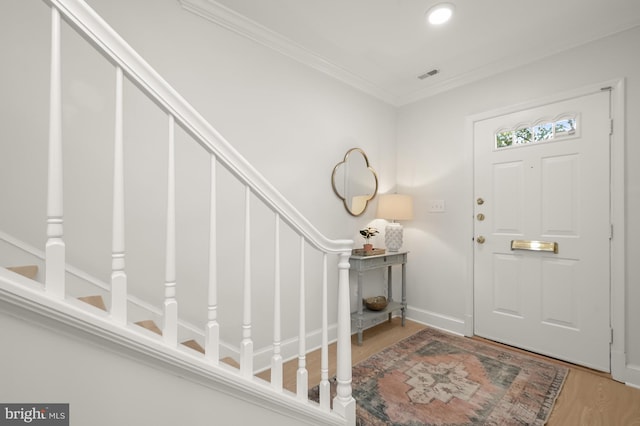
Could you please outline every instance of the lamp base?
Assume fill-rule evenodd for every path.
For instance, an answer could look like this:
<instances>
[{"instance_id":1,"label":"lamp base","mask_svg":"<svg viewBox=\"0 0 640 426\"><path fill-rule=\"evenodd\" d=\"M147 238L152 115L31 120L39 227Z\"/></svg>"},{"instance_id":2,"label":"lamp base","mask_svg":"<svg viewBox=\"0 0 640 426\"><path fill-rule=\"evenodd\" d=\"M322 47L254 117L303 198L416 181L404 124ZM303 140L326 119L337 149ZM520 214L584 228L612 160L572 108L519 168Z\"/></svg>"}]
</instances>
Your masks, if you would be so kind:
<instances>
[{"instance_id":1,"label":"lamp base","mask_svg":"<svg viewBox=\"0 0 640 426\"><path fill-rule=\"evenodd\" d=\"M398 223L394 222L388 224L385 228L385 245L389 252L397 252L402 247L403 241L403 227Z\"/></svg>"}]
</instances>

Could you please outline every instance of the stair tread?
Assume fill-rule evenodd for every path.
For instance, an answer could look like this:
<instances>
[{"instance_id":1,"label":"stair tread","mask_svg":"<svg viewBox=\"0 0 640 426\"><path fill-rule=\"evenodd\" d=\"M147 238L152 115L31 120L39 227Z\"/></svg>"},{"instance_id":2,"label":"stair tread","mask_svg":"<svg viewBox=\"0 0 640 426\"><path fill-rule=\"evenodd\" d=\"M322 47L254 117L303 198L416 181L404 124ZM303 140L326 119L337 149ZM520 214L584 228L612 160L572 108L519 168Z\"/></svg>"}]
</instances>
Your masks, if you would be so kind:
<instances>
[{"instance_id":1,"label":"stair tread","mask_svg":"<svg viewBox=\"0 0 640 426\"><path fill-rule=\"evenodd\" d=\"M188 347L204 354L205 352L204 348L194 339L193 339L182 342L182 344Z\"/></svg>"},{"instance_id":2,"label":"stair tread","mask_svg":"<svg viewBox=\"0 0 640 426\"><path fill-rule=\"evenodd\" d=\"M135 323L135 324L147 329L159 335L162 335L162 331L156 324L153 320L142 320L144 321L139 321Z\"/></svg>"},{"instance_id":3,"label":"stair tread","mask_svg":"<svg viewBox=\"0 0 640 426\"><path fill-rule=\"evenodd\" d=\"M38 266L36 265L25 265L23 266L15 266L5 268L7 269L24 276L27 278L31 279L35 279L36 276L38 271Z\"/></svg>"},{"instance_id":4,"label":"stair tread","mask_svg":"<svg viewBox=\"0 0 640 426\"><path fill-rule=\"evenodd\" d=\"M147 329L159 335L162 335L162 331L153 320L143 320L134 323L137 325ZM203 354L205 353L205 349L194 339L183 341L181 344L199 352ZM239 368L239 364L231 357L226 357L220 360L227 364L236 368Z\"/></svg>"},{"instance_id":5,"label":"stair tread","mask_svg":"<svg viewBox=\"0 0 640 426\"><path fill-rule=\"evenodd\" d=\"M78 299L95 307L104 311L107 311L106 306L102 297L103 296L97 295L93 295L91 296L87 296L79 297Z\"/></svg>"},{"instance_id":6,"label":"stair tread","mask_svg":"<svg viewBox=\"0 0 640 426\"><path fill-rule=\"evenodd\" d=\"M237 361L230 357L226 357L222 359L221 360L221 361L231 366L239 369L240 368L240 364Z\"/></svg>"}]
</instances>

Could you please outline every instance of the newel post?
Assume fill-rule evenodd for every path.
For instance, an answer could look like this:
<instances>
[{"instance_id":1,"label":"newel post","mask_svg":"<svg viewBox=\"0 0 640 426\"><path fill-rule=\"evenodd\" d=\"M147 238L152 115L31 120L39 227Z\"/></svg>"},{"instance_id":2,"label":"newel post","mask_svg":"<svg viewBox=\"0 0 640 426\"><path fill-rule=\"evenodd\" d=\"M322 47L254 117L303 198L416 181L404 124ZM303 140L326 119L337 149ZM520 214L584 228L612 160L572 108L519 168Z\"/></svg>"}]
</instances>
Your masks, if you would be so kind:
<instances>
[{"instance_id":1,"label":"newel post","mask_svg":"<svg viewBox=\"0 0 640 426\"><path fill-rule=\"evenodd\" d=\"M356 425L356 403L352 395L351 336L350 301L349 276L349 259L350 253L344 251L340 256L338 267L339 269L338 292L337 350L337 394L333 401L333 408L336 413L346 419L346 424L351 425Z\"/></svg>"}]
</instances>

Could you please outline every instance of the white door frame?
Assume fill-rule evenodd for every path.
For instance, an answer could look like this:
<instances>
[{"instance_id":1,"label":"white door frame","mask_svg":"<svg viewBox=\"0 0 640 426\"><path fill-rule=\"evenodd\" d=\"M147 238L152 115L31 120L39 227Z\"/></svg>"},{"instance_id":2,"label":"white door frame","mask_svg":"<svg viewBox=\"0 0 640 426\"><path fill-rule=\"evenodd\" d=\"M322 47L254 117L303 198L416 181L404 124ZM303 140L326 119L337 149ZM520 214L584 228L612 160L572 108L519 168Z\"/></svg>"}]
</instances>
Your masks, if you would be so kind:
<instances>
[{"instance_id":1,"label":"white door frame","mask_svg":"<svg viewBox=\"0 0 640 426\"><path fill-rule=\"evenodd\" d=\"M610 321L613 332L613 341L610 347L611 359L611 374L614 379L624 381L627 372L626 357L625 322L626 318L625 299L626 288L625 281L625 235L625 162L624 158L625 146L625 125L624 121L625 91L625 79L615 79L539 99L497 109L469 116L465 120L465 137L472 154L474 150L474 126L476 122L515 112L586 95L600 89L611 87L611 116L613 120L613 133L611 137L611 160L610 215L613 228L613 237L611 241L610 259L611 270L610 275L611 284L610 293ZM466 255L467 261L467 282L465 294L465 316L464 333L468 336L474 335L474 270L474 246L473 242L474 216L473 171L471 171L471 187L467 192L468 228L469 242ZM472 155L470 167L473 168L473 159L476 155Z\"/></svg>"}]
</instances>

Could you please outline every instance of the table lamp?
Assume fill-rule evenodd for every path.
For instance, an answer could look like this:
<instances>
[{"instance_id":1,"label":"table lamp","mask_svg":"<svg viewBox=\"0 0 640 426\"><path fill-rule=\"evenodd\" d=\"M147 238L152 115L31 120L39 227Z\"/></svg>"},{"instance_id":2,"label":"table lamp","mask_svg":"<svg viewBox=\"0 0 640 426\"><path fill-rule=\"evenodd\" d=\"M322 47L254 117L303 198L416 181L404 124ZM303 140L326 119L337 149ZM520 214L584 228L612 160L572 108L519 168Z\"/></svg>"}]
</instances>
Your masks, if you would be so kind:
<instances>
[{"instance_id":1,"label":"table lamp","mask_svg":"<svg viewBox=\"0 0 640 426\"><path fill-rule=\"evenodd\" d=\"M413 204L411 196L400 194L381 194L378 201L377 218L387 219L392 221L385 227L385 246L391 252L397 252L402 247L403 239L403 229L401 224L396 221L413 219Z\"/></svg>"}]
</instances>

